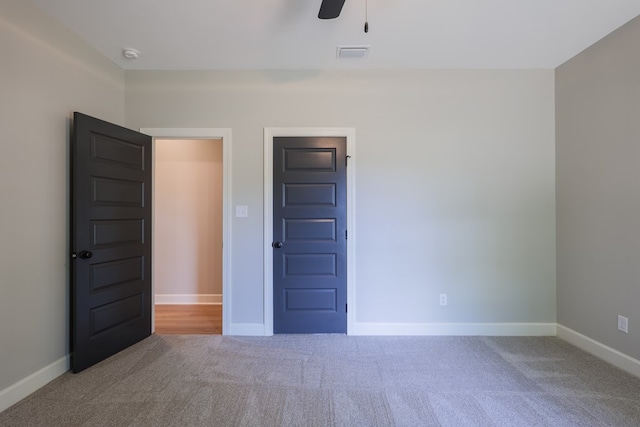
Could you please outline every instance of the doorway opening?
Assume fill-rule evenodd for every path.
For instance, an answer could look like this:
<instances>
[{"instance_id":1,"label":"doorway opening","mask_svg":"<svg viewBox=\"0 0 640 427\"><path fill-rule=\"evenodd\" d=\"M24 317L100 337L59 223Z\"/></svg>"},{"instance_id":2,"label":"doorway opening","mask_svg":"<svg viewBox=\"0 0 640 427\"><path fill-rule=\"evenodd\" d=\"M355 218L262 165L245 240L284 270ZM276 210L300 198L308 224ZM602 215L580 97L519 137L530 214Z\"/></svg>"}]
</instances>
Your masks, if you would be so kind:
<instances>
[{"instance_id":1,"label":"doorway opening","mask_svg":"<svg viewBox=\"0 0 640 427\"><path fill-rule=\"evenodd\" d=\"M153 330L159 333L194 334L223 334L228 331L229 305L225 305L230 293L228 276L230 261L230 223L228 215L230 180L229 168L231 131L227 129L178 129L148 128L140 131L153 137L153 220L152 293L154 297L152 324Z\"/></svg>"},{"instance_id":2,"label":"doorway opening","mask_svg":"<svg viewBox=\"0 0 640 427\"><path fill-rule=\"evenodd\" d=\"M222 200L223 160L222 139L155 139L155 141L154 174L154 199L153 220L155 225L153 242L154 252L154 263L153 268L156 321L156 332L162 334L222 334Z\"/></svg>"}]
</instances>

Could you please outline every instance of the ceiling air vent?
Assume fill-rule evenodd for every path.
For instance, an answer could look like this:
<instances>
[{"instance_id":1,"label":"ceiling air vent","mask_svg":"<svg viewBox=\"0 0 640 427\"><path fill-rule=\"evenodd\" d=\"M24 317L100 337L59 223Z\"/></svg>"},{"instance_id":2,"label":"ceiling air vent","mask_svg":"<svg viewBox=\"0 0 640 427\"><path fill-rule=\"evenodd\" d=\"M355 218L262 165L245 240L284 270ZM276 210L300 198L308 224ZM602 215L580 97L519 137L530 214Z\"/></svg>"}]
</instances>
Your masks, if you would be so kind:
<instances>
[{"instance_id":1,"label":"ceiling air vent","mask_svg":"<svg viewBox=\"0 0 640 427\"><path fill-rule=\"evenodd\" d=\"M337 58L342 59L363 59L368 57L370 46L337 46Z\"/></svg>"}]
</instances>

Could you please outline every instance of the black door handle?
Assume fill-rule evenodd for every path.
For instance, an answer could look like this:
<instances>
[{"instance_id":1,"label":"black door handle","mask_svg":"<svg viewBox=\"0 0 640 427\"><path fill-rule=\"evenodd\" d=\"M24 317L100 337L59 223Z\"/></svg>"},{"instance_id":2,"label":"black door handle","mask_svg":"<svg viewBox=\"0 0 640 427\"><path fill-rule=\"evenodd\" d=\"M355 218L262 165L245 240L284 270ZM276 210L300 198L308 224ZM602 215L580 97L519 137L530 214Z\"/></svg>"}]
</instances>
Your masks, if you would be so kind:
<instances>
[{"instance_id":1,"label":"black door handle","mask_svg":"<svg viewBox=\"0 0 640 427\"><path fill-rule=\"evenodd\" d=\"M78 257L82 259L88 259L92 258L93 254L91 251L90 251L83 250L78 253Z\"/></svg>"},{"instance_id":2,"label":"black door handle","mask_svg":"<svg viewBox=\"0 0 640 427\"><path fill-rule=\"evenodd\" d=\"M278 242L273 242L272 245L273 248L278 249L282 248L283 244L282 242L276 241Z\"/></svg>"}]
</instances>

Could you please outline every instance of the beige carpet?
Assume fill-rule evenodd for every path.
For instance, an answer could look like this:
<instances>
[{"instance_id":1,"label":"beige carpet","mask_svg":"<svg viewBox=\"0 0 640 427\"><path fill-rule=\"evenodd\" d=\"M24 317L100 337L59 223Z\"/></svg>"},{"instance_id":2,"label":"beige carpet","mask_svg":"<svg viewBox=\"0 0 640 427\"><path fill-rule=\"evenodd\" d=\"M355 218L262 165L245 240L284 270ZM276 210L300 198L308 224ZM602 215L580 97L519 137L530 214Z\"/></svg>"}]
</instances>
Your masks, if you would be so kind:
<instances>
[{"instance_id":1,"label":"beige carpet","mask_svg":"<svg viewBox=\"0 0 640 427\"><path fill-rule=\"evenodd\" d=\"M350 337L338 335L286 335L273 337L153 336L79 375L67 373L26 399L0 414L0 426L395 426L640 426L640 380L558 339L550 337Z\"/></svg>"}]
</instances>

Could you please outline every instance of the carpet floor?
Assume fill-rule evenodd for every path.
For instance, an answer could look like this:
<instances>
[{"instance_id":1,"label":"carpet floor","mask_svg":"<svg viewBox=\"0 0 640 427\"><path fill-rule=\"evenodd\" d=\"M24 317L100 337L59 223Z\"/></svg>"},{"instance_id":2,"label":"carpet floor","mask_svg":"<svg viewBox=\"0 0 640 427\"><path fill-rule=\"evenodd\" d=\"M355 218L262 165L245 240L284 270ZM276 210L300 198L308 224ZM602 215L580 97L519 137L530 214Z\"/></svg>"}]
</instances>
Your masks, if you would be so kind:
<instances>
[{"instance_id":1,"label":"carpet floor","mask_svg":"<svg viewBox=\"0 0 640 427\"><path fill-rule=\"evenodd\" d=\"M554 337L357 337L337 335L285 335L270 337L241 337L181 335L153 336L79 374L66 373L38 391L0 414L0 426L386 426L640 426L640 380Z\"/></svg>"}]
</instances>

